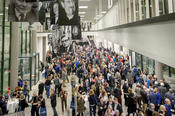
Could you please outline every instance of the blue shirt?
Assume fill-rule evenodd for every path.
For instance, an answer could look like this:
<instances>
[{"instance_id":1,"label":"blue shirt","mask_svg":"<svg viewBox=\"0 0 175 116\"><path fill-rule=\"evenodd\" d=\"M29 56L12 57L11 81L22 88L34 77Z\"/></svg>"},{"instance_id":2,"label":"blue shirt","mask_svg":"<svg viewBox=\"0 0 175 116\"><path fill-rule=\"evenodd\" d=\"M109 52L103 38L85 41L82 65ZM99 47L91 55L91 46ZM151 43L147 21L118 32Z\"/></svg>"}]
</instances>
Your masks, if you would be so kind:
<instances>
[{"instance_id":1,"label":"blue shirt","mask_svg":"<svg viewBox=\"0 0 175 116\"><path fill-rule=\"evenodd\" d=\"M167 114L168 112L168 116L172 116L172 115L171 111L172 107L170 104L169 106L166 104L163 105L166 107Z\"/></svg>"}]
</instances>

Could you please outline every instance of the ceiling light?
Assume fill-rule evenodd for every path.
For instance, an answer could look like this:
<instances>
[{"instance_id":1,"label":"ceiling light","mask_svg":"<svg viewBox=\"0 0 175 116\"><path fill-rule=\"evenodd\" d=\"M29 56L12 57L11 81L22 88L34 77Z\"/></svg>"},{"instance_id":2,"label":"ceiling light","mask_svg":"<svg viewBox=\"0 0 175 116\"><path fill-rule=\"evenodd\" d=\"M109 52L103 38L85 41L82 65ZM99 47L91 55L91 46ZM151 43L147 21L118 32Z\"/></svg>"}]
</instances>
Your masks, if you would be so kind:
<instances>
[{"instance_id":1,"label":"ceiling light","mask_svg":"<svg viewBox=\"0 0 175 116\"><path fill-rule=\"evenodd\" d=\"M8 10L8 7L6 7L4 8Z\"/></svg>"},{"instance_id":2,"label":"ceiling light","mask_svg":"<svg viewBox=\"0 0 175 116\"><path fill-rule=\"evenodd\" d=\"M88 6L79 6L80 9L84 9L88 8Z\"/></svg>"},{"instance_id":3,"label":"ceiling light","mask_svg":"<svg viewBox=\"0 0 175 116\"><path fill-rule=\"evenodd\" d=\"M80 0L80 2L88 2L92 0L90 0Z\"/></svg>"},{"instance_id":4,"label":"ceiling light","mask_svg":"<svg viewBox=\"0 0 175 116\"><path fill-rule=\"evenodd\" d=\"M107 12L105 11L103 11L100 13L104 14Z\"/></svg>"},{"instance_id":5,"label":"ceiling light","mask_svg":"<svg viewBox=\"0 0 175 116\"><path fill-rule=\"evenodd\" d=\"M79 12L79 14L86 14L86 12Z\"/></svg>"},{"instance_id":6,"label":"ceiling light","mask_svg":"<svg viewBox=\"0 0 175 116\"><path fill-rule=\"evenodd\" d=\"M82 18L86 17L84 15L80 15L81 19Z\"/></svg>"},{"instance_id":7,"label":"ceiling light","mask_svg":"<svg viewBox=\"0 0 175 116\"><path fill-rule=\"evenodd\" d=\"M4 13L0 13L0 16L4 15L2 14Z\"/></svg>"}]
</instances>

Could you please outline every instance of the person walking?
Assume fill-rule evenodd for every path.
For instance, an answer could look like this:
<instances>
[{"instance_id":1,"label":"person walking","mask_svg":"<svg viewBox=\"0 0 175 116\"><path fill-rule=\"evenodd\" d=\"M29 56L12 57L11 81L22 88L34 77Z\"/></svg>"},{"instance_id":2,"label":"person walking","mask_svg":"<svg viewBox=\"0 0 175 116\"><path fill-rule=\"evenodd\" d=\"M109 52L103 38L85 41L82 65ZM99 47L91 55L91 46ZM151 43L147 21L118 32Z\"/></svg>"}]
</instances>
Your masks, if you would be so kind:
<instances>
[{"instance_id":1,"label":"person walking","mask_svg":"<svg viewBox=\"0 0 175 116\"><path fill-rule=\"evenodd\" d=\"M78 99L77 106L77 112L79 113L78 116L84 116L83 112L85 111L85 105L84 107L85 101L82 95L80 95Z\"/></svg>"},{"instance_id":2,"label":"person walking","mask_svg":"<svg viewBox=\"0 0 175 116\"><path fill-rule=\"evenodd\" d=\"M36 116L39 116L39 109L38 104L39 100L37 95L36 92L34 92L31 100L30 101L31 105L32 104L31 112L31 116L35 116L36 113Z\"/></svg>"},{"instance_id":3,"label":"person walking","mask_svg":"<svg viewBox=\"0 0 175 116\"><path fill-rule=\"evenodd\" d=\"M47 98L49 98L50 94L50 90L51 80L47 77L46 81L45 82L45 86Z\"/></svg>"},{"instance_id":4,"label":"person walking","mask_svg":"<svg viewBox=\"0 0 175 116\"><path fill-rule=\"evenodd\" d=\"M89 93L89 98L88 99L89 103L90 115L91 116L92 116L92 112L94 115L95 116L96 116L96 110L97 100L93 90L91 89Z\"/></svg>"},{"instance_id":5,"label":"person walking","mask_svg":"<svg viewBox=\"0 0 175 116\"><path fill-rule=\"evenodd\" d=\"M47 113L45 99L43 98L44 97L40 95L39 98L40 102L39 107L40 105L40 116L47 116Z\"/></svg>"},{"instance_id":6,"label":"person walking","mask_svg":"<svg viewBox=\"0 0 175 116\"><path fill-rule=\"evenodd\" d=\"M60 84L58 76L58 74L54 80L55 88L55 93L59 95L59 88Z\"/></svg>"},{"instance_id":7,"label":"person walking","mask_svg":"<svg viewBox=\"0 0 175 116\"><path fill-rule=\"evenodd\" d=\"M50 94L51 94L50 98L51 102L51 106L53 110L54 116L58 116L56 109L57 102L56 97L56 95L53 89L51 89Z\"/></svg>"},{"instance_id":8,"label":"person walking","mask_svg":"<svg viewBox=\"0 0 175 116\"><path fill-rule=\"evenodd\" d=\"M38 96L43 95L44 87L44 83L42 81L38 86L38 91L39 89L38 94Z\"/></svg>"},{"instance_id":9,"label":"person walking","mask_svg":"<svg viewBox=\"0 0 175 116\"><path fill-rule=\"evenodd\" d=\"M65 112L64 107L65 106L66 111L67 109L67 98L68 94L67 91L63 90L65 89L63 87L60 93L61 102L62 108L62 113L64 116L64 110Z\"/></svg>"}]
</instances>

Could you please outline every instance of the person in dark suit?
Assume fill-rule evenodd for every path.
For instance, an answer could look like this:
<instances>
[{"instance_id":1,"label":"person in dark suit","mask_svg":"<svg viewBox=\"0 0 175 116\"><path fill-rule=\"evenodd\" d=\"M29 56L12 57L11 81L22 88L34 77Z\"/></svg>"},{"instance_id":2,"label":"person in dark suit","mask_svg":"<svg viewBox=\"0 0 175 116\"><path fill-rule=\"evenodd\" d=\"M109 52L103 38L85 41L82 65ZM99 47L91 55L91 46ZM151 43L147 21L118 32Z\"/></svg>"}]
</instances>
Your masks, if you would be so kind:
<instances>
[{"instance_id":1,"label":"person in dark suit","mask_svg":"<svg viewBox=\"0 0 175 116\"><path fill-rule=\"evenodd\" d=\"M78 0L60 0L59 7L59 12L60 10L59 17L59 25L74 25L79 24L78 9Z\"/></svg>"},{"instance_id":2,"label":"person in dark suit","mask_svg":"<svg viewBox=\"0 0 175 116\"><path fill-rule=\"evenodd\" d=\"M60 52L63 53L67 53L72 51L73 47L72 46L72 42L70 37L66 35L64 35L61 37L61 41Z\"/></svg>"},{"instance_id":3,"label":"person in dark suit","mask_svg":"<svg viewBox=\"0 0 175 116\"><path fill-rule=\"evenodd\" d=\"M59 11L59 7L58 2L52 2L50 6L51 6L50 15L51 13L51 24L58 24L58 19Z\"/></svg>"},{"instance_id":4,"label":"person in dark suit","mask_svg":"<svg viewBox=\"0 0 175 116\"><path fill-rule=\"evenodd\" d=\"M11 0L9 3L8 16L9 14L9 21L20 22L20 21L23 22L36 22L38 21L39 3L37 2L26 2L26 0Z\"/></svg>"}]
</instances>

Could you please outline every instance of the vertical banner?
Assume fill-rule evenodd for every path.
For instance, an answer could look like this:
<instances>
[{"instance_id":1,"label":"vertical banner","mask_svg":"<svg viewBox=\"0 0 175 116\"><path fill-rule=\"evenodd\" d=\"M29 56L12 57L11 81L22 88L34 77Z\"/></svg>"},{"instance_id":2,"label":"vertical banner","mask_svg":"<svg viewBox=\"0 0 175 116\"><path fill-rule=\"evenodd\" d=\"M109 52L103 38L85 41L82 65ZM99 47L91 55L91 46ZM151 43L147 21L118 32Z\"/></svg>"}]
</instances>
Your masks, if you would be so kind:
<instances>
[{"instance_id":1,"label":"vertical banner","mask_svg":"<svg viewBox=\"0 0 175 116\"><path fill-rule=\"evenodd\" d=\"M62 25L78 25L80 24L80 20L78 14L78 0L59 0L59 23L57 24Z\"/></svg>"}]
</instances>

